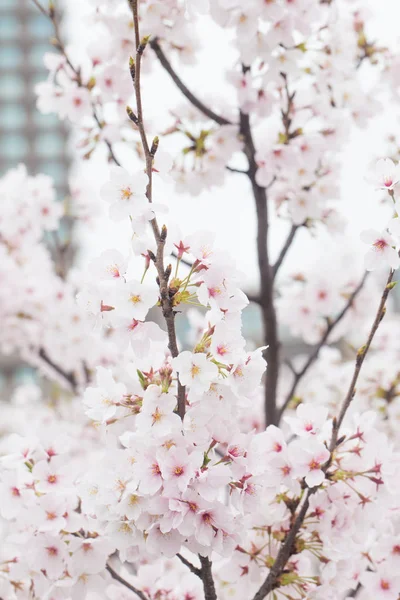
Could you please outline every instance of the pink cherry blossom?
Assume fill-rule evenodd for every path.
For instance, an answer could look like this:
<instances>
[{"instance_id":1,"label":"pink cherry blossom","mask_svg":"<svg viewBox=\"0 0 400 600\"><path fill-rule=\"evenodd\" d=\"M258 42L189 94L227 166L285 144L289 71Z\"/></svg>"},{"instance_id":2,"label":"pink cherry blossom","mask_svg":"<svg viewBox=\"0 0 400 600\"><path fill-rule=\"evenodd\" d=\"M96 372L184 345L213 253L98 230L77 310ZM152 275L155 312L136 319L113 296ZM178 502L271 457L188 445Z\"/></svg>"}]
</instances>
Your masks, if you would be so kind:
<instances>
[{"instance_id":1,"label":"pink cherry blossom","mask_svg":"<svg viewBox=\"0 0 400 600\"><path fill-rule=\"evenodd\" d=\"M368 176L368 181L375 185L375 187L381 189L392 190L400 180L400 170L399 165L397 165L389 158L384 158L377 161L372 172Z\"/></svg>"},{"instance_id":2,"label":"pink cherry blossom","mask_svg":"<svg viewBox=\"0 0 400 600\"><path fill-rule=\"evenodd\" d=\"M293 462L296 473L301 477L305 477L306 484L310 487L318 486L324 481L325 475L322 468L329 458L330 454L325 445L311 437L307 442L297 442L292 445L291 449Z\"/></svg>"}]
</instances>

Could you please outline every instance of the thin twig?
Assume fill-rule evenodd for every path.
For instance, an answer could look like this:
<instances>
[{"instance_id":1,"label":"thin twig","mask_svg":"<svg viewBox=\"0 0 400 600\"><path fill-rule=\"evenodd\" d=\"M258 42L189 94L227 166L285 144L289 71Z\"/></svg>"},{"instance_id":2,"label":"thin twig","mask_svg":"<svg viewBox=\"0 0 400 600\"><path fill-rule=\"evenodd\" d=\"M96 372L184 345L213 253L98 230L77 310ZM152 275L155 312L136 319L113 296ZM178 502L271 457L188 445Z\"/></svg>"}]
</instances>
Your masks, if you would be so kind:
<instances>
[{"instance_id":1,"label":"thin twig","mask_svg":"<svg viewBox=\"0 0 400 600\"><path fill-rule=\"evenodd\" d=\"M341 425L355 394L355 387L364 361L380 323L385 313L385 306L388 295L391 289L391 284L394 273L391 269L366 344L360 348L357 354L354 372L349 388L338 415L333 421L332 433L331 440L329 445L330 457L322 469L325 474L332 462L334 450L335 450ZM267 577L255 595L253 600L262 600L272 591L279 586L279 579L293 551L296 536L302 525L308 509L310 496L320 488L316 487L308 489L303 505L284 541L281 546L275 561Z\"/></svg>"},{"instance_id":2,"label":"thin twig","mask_svg":"<svg viewBox=\"0 0 400 600\"><path fill-rule=\"evenodd\" d=\"M348 311L352 306L354 301L364 286L368 273L365 272L360 282L348 299L344 307L333 321L330 322L317 345L315 346L301 370L295 373L292 385L278 414L278 423L294 395L297 388L300 382L318 357L321 349L326 344L330 334L334 329L342 320Z\"/></svg>"},{"instance_id":3,"label":"thin twig","mask_svg":"<svg viewBox=\"0 0 400 600\"><path fill-rule=\"evenodd\" d=\"M117 158L115 154L111 143L106 139L103 140L107 147L109 152L109 157L117 166L121 166L120 162ZM92 106L93 110L93 116L99 128L99 129L103 129L103 125L100 120L97 114L94 106Z\"/></svg>"},{"instance_id":4,"label":"thin twig","mask_svg":"<svg viewBox=\"0 0 400 600\"><path fill-rule=\"evenodd\" d=\"M43 348L39 348L39 357L66 381L69 385L74 393L78 392L78 387L75 375L73 372L68 372L63 369L51 359L48 356Z\"/></svg>"},{"instance_id":5,"label":"thin twig","mask_svg":"<svg viewBox=\"0 0 400 600\"><path fill-rule=\"evenodd\" d=\"M243 170L231 167L228 165L226 165L225 168L229 171L233 173L242 174L248 175L248 171Z\"/></svg>"},{"instance_id":6,"label":"thin twig","mask_svg":"<svg viewBox=\"0 0 400 600\"><path fill-rule=\"evenodd\" d=\"M291 246L297 232L301 225L292 225L291 229L283 247L282 248L276 261L273 267L273 277L275 278L285 258L287 253Z\"/></svg>"},{"instance_id":7,"label":"thin twig","mask_svg":"<svg viewBox=\"0 0 400 600\"><path fill-rule=\"evenodd\" d=\"M220 125L227 125L231 124L231 121L219 115L208 107L194 95L182 81L173 68L162 49L157 38L150 41L150 46L154 51L159 61L163 67L168 73L176 85L184 95L190 102L195 107L206 116Z\"/></svg>"},{"instance_id":8,"label":"thin twig","mask_svg":"<svg viewBox=\"0 0 400 600\"><path fill-rule=\"evenodd\" d=\"M149 202L152 203L152 179L154 155L157 147L153 150L148 143L144 125L141 86L141 61L147 40L141 40L139 25L138 0L129 0L133 17L136 51L134 64L131 70L135 93L137 114L135 120L140 136L145 159L148 182L146 193ZM164 252L167 230L164 225L160 230L157 220L153 217L151 224L157 248L157 253L153 261L157 270L162 312L166 323L170 352L173 357L177 357L179 353L175 327L175 314L173 303L168 284L169 273L164 266ZM177 409L179 415L183 420L185 413L185 387L181 385L178 378Z\"/></svg>"},{"instance_id":9,"label":"thin twig","mask_svg":"<svg viewBox=\"0 0 400 600\"><path fill-rule=\"evenodd\" d=\"M38 1L39 0L32 0L32 1L39 10L44 16L48 17L50 16L48 12L45 9Z\"/></svg>"},{"instance_id":10,"label":"thin twig","mask_svg":"<svg viewBox=\"0 0 400 600\"><path fill-rule=\"evenodd\" d=\"M193 267L193 262L192 262L189 260L182 257L183 258L178 258L178 255L173 251L172 250L172 255L175 259L180 261L180 264L183 264L188 267L191 268Z\"/></svg>"},{"instance_id":11,"label":"thin twig","mask_svg":"<svg viewBox=\"0 0 400 600\"><path fill-rule=\"evenodd\" d=\"M190 571L200 578L201 578L201 569L195 566L183 556L179 553L176 556L182 563L190 569Z\"/></svg>"},{"instance_id":12,"label":"thin twig","mask_svg":"<svg viewBox=\"0 0 400 600\"><path fill-rule=\"evenodd\" d=\"M31 0L40 11L44 15L50 20L53 26L56 44L54 44L64 57L68 65L74 74L75 76L78 87L86 87L82 80L80 70L74 66L67 53L61 37L59 25L55 10L53 9L48 11L40 4L38 0ZM121 164L117 158L110 142L106 139L103 140L109 151L109 157L117 166L121 166ZM92 115L100 130L102 130L104 126L101 122L97 114L94 104L92 104Z\"/></svg>"},{"instance_id":13,"label":"thin twig","mask_svg":"<svg viewBox=\"0 0 400 600\"><path fill-rule=\"evenodd\" d=\"M339 431L347 411L354 397L356 390L356 384L362 368L364 361L380 323L386 311L385 305L390 291L392 288L391 284L395 270L391 270L388 277L375 318L370 331L366 344L359 349L357 353L355 366L353 376L347 393L337 418L333 422L333 426L332 437L329 449L331 453L335 449Z\"/></svg>"},{"instance_id":14,"label":"thin twig","mask_svg":"<svg viewBox=\"0 0 400 600\"><path fill-rule=\"evenodd\" d=\"M310 497L317 488L308 489L302 506L280 549L276 559L270 570L269 574L253 598L253 600L262 600L273 590L277 587L279 587L278 580L284 569L286 564L293 552L293 548L296 536L301 528L309 506L309 501Z\"/></svg>"},{"instance_id":15,"label":"thin twig","mask_svg":"<svg viewBox=\"0 0 400 600\"><path fill-rule=\"evenodd\" d=\"M138 596L141 600L148 600L148 597L141 591L128 582L119 575L111 566L107 564L106 567L107 571L110 573L113 578L114 579L123 585Z\"/></svg>"}]
</instances>

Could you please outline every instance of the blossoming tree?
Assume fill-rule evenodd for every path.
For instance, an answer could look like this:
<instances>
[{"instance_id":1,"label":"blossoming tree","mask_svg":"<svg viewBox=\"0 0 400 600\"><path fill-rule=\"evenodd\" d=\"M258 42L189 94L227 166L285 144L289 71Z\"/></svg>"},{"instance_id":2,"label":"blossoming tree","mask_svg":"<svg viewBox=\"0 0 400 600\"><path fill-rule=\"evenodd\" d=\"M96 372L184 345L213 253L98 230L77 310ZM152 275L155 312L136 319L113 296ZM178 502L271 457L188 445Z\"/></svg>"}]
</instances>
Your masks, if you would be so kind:
<instances>
[{"instance_id":1,"label":"blossoming tree","mask_svg":"<svg viewBox=\"0 0 400 600\"><path fill-rule=\"evenodd\" d=\"M44 231L55 231L62 213L48 177L28 175L22 165L5 176L0 182L0 302L2 351L17 352L57 385L57 397L34 386L17 387L11 402L4 403L0 463L0 599L47 600L198 600L399 599L400 589L400 458L397 425L400 413L398 316L385 314L399 261L400 234L398 196L400 170L390 158L380 159L368 176L372 187L381 189L392 214L385 231L363 231L361 240L370 246L364 259L367 271L383 269L384 281L359 273L339 251L329 259L342 267L327 273L325 265L282 281L280 268L301 229L317 236L326 229L334 236L344 221L333 201L337 197L341 155L350 120L363 127L380 107L373 94L363 95L362 68L374 69L378 85L396 91L396 60L369 38L366 17L357 2L342 0L222 0L90 0L85 48L64 45L54 4L33 2L53 24L55 52L44 56L50 77L37 86L39 111L56 113L72 123L83 163L101 158L104 148L109 179L100 191L111 221L128 223L131 256L109 247L85 269L59 273L42 240ZM177 195L184 190L195 196L223 185L227 177L246 177L257 218L257 255L260 279L258 294L250 299L260 307L264 347L248 349L242 334L242 312L250 302L240 287L242 277L211 231L184 234L171 202L157 196L160 178L173 180ZM202 31L211 21L227 33L235 58L227 67L229 98L216 91L207 102L200 90L189 89L180 75L180 63L195 65L199 55L196 28ZM143 97L148 81L164 71L180 91L186 105L169 113L158 98L164 129L153 132ZM279 322L310 345L305 355L288 362L281 350ZM175 327L185 304L202 308L193 318L192 346L184 348ZM270 257L270 225L273 212L288 223L288 235L273 263ZM72 209L75 220L87 221L89 201L75 191ZM137 153L128 162L123 147Z\"/></svg>"}]
</instances>

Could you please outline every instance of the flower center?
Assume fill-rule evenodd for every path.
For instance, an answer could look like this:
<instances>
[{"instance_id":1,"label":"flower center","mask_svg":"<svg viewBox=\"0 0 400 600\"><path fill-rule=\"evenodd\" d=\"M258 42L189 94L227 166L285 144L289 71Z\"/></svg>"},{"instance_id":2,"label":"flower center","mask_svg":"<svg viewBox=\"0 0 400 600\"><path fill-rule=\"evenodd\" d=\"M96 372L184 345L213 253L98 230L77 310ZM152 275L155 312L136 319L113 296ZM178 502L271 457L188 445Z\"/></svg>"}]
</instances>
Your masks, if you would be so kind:
<instances>
[{"instance_id":1,"label":"flower center","mask_svg":"<svg viewBox=\"0 0 400 600\"><path fill-rule=\"evenodd\" d=\"M124 200L129 200L132 196L133 195L131 189L128 187L126 187L121 189L121 198Z\"/></svg>"},{"instance_id":2,"label":"flower center","mask_svg":"<svg viewBox=\"0 0 400 600\"><path fill-rule=\"evenodd\" d=\"M129 498L129 506L133 506L137 505L139 501L139 497L137 495L133 494L131 494Z\"/></svg>"},{"instance_id":3,"label":"flower center","mask_svg":"<svg viewBox=\"0 0 400 600\"><path fill-rule=\"evenodd\" d=\"M217 347L217 352L220 356L224 356L228 351L228 349L226 345L222 344L218 346Z\"/></svg>"},{"instance_id":4,"label":"flower center","mask_svg":"<svg viewBox=\"0 0 400 600\"><path fill-rule=\"evenodd\" d=\"M161 471L159 465L156 463L154 463L151 468L152 474L155 476L161 475Z\"/></svg>"},{"instance_id":5,"label":"flower center","mask_svg":"<svg viewBox=\"0 0 400 600\"><path fill-rule=\"evenodd\" d=\"M192 365L191 371L191 375L193 379L194 378L198 375L199 375L200 371L201 371L200 367L196 365Z\"/></svg>"},{"instance_id":6,"label":"flower center","mask_svg":"<svg viewBox=\"0 0 400 600\"><path fill-rule=\"evenodd\" d=\"M388 248L388 243L383 239L378 239L373 243L373 247L378 251L383 251L387 246Z\"/></svg>"},{"instance_id":7,"label":"flower center","mask_svg":"<svg viewBox=\"0 0 400 600\"><path fill-rule=\"evenodd\" d=\"M111 274L113 278L118 278L120 277L120 273L118 267L115 265L109 265L107 269L110 274Z\"/></svg>"},{"instance_id":8,"label":"flower center","mask_svg":"<svg viewBox=\"0 0 400 600\"><path fill-rule=\"evenodd\" d=\"M320 464L316 459L312 459L309 465L310 470L316 470L320 469Z\"/></svg>"},{"instance_id":9,"label":"flower center","mask_svg":"<svg viewBox=\"0 0 400 600\"><path fill-rule=\"evenodd\" d=\"M153 425L161 420L162 417L162 413L160 412L158 407L156 407L155 411L152 413Z\"/></svg>"},{"instance_id":10,"label":"flower center","mask_svg":"<svg viewBox=\"0 0 400 600\"><path fill-rule=\"evenodd\" d=\"M139 295L131 295L129 299L131 303L135 305L141 302L141 296Z\"/></svg>"}]
</instances>

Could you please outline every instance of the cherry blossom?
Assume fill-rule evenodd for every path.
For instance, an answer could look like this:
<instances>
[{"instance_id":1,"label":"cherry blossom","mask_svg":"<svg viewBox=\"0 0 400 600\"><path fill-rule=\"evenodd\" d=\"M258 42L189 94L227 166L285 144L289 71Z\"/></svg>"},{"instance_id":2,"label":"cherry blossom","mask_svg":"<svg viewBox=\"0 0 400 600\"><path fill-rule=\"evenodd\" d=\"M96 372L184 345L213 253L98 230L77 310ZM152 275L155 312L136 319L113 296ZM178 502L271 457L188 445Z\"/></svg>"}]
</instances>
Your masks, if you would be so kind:
<instances>
[{"instance_id":1,"label":"cherry blossom","mask_svg":"<svg viewBox=\"0 0 400 600\"><path fill-rule=\"evenodd\" d=\"M294 467L299 476L305 476L305 481L309 487L322 484L324 477L324 473L322 468L330 456L330 454L326 447L320 442L316 440L311 440L304 444L296 443L296 450L293 455ZM292 446L292 451L294 451L294 446Z\"/></svg>"},{"instance_id":2,"label":"cherry blossom","mask_svg":"<svg viewBox=\"0 0 400 600\"><path fill-rule=\"evenodd\" d=\"M194 354L184 350L178 357L173 359L173 365L177 372L180 381L182 385L190 385L191 390L195 393L199 393L206 392L218 375L218 367L212 362L202 353L198 353Z\"/></svg>"},{"instance_id":3,"label":"cherry blossom","mask_svg":"<svg viewBox=\"0 0 400 600\"><path fill-rule=\"evenodd\" d=\"M378 188L381 189L393 190L396 185L400 180L400 168L389 158L385 158L378 160L372 172L368 177L368 180Z\"/></svg>"},{"instance_id":4,"label":"cherry blossom","mask_svg":"<svg viewBox=\"0 0 400 600\"><path fill-rule=\"evenodd\" d=\"M380 232L373 229L362 231L361 238L364 243L371 245L370 249L365 256L365 265L367 270L373 270L387 266L391 267L393 269L397 269L400 263L398 254L395 248L396 244L395 239L385 231Z\"/></svg>"},{"instance_id":5,"label":"cherry blossom","mask_svg":"<svg viewBox=\"0 0 400 600\"><path fill-rule=\"evenodd\" d=\"M0 278L1 350L24 360L53 384L21 385L1 402L0 473L1 506L0 597L11 599L85 600L141 597L168 600L279 598L341 600L349 596L398 599L400 586L397 578L400 482L398 426L400 409L398 318L379 279L361 277L360 244L342 224L341 180L342 151L354 128L366 127L383 106L375 100L382 86L397 94L395 50L369 38L369 11L347 2L232 0L117 3L106 0L91 0L84 9L88 40L64 44L52 6L42 8L56 24L53 52L44 57L49 79L37 85L38 109L70 121L78 171L68 202L58 203L51 180L43 175L30 176L22 165L0 179ZM239 217L248 207L246 187L255 199L260 286L247 297L242 288L248 279L235 267L235 257L221 248L221 236L213 230L216 215L210 210L208 231L195 231L204 196L229 179L246 180ZM390 283L398 259L397 161L379 159L367 178L375 188L386 190L395 212L387 230L364 232L367 270L386 268ZM62 259L75 240L59 241L57 231L62 216L72 220L84 234L99 212L92 169L96 166L108 177L99 194L109 205L109 220L98 256L67 269ZM196 70L208 25L212 36L231 48L212 88L196 90ZM280 271L299 235L311 239L314 262ZM163 102L160 69L164 69L184 94L176 105ZM184 193L193 215L191 234L182 230L176 194ZM282 247L269 232L280 220L289 235ZM107 239L114 226L125 235L123 253ZM194 71L193 93L179 77L182 63ZM248 336L248 315L258 306L257 330ZM182 335L186 308L190 316L191 331ZM286 328L301 346L287 347ZM223 225L228 228L233 214L227 209ZM158 111L153 116L146 106L150 99Z\"/></svg>"},{"instance_id":6,"label":"cherry blossom","mask_svg":"<svg viewBox=\"0 0 400 600\"><path fill-rule=\"evenodd\" d=\"M132 175L120 167L111 168L110 181L104 184L101 190L101 194L102 198L111 203L110 211L110 215L113 219L120 220L125 218L132 214L135 215L137 204L140 209L141 201L146 201L145 194L147 182L147 176L143 173L137 173Z\"/></svg>"}]
</instances>

